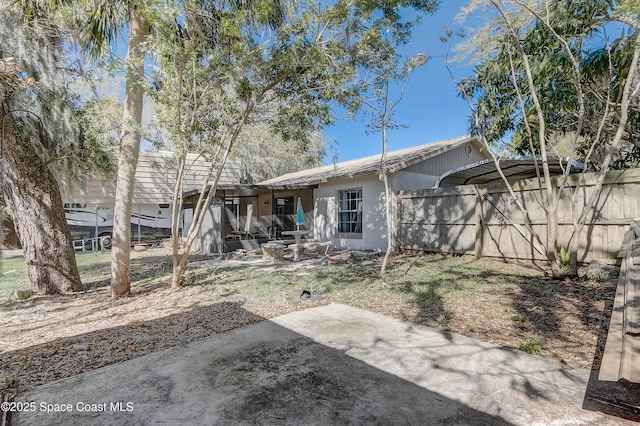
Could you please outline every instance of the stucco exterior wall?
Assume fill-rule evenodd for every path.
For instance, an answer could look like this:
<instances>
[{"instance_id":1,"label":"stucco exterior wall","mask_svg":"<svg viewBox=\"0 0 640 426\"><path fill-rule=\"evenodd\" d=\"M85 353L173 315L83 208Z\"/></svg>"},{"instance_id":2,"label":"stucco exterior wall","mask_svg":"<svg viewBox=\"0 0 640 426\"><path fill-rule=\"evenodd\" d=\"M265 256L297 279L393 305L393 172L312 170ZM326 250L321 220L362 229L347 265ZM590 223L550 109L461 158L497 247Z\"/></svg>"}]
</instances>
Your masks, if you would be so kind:
<instances>
[{"instance_id":1,"label":"stucco exterior wall","mask_svg":"<svg viewBox=\"0 0 640 426\"><path fill-rule=\"evenodd\" d=\"M334 248L341 249L366 250L386 251L388 234L386 218L386 212L383 182L379 180L377 175L370 174L352 179L344 179L322 184L314 191L314 238L324 241L331 241ZM338 192L342 190L362 188L362 234L344 234L338 233ZM391 216L392 220L391 237L395 245L396 215L397 208L395 192L401 188L394 183L394 176L390 176L389 180L392 192ZM395 180L401 183L410 176L402 176L395 178ZM414 184L419 186L419 182Z\"/></svg>"}]
</instances>

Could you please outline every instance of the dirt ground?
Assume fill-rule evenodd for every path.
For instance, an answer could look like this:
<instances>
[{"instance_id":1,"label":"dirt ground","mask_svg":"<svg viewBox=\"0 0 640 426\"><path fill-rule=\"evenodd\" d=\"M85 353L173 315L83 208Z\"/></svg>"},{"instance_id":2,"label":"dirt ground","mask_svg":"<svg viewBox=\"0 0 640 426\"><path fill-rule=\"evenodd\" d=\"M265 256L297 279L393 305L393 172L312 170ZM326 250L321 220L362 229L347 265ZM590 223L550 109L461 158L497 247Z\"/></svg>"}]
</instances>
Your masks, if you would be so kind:
<instances>
[{"instance_id":1,"label":"dirt ground","mask_svg":"<svg viewBox=\"0 0 640 426\"><path fill-rule=\"evenodd\" d=\"M545 278L539 278L517 287L509 288L504 292L461 299L450 305L444 315L434 315L427 311L414 307L415 316L408 319L414 322L476 338L501 346L529 351L556 359L574 368L599 368L599 363L604 347L604 342L599 342L599 333L608 329L617 282L596 282L585 280L568 280L563 282ZM514 301L522 305L519 309L513 307ZM537 343L541 349L536 350Z\"/></svg>"},{"instance_id":2,"label":"dirt ground","mask_svg":"<svg viewBox=\"0 0 640 426\"><path fill-rule=\"evenodd\" d=\"M207 285L190 284L179 290L169 289L168 258L152 254L135 254L132 264L138 279L131 297L119 299L108 298L108 281L104 278L85 283L86 292L61 296L36 296L24 301L0 300L0 317L4 326L0 341L0 387L14 389L19 393L32 387L85 372L302 309L334 301L472 337L505 347L538 350L540 355L555 358L572 367L596 367L604 342L599 337L607 329L615 291L615 283L580 280L556 281L546 277L538 266L525 264L507 264L491 259L473 265L474 273L456 273L462 282L485 281L487 287L457 290L455 297L435 294L442 290L424 278L434 273L431 263L447 270L472 267L469 258L438 259L409 255L396 256L391 263L397 266L394 284L375 283L379 258L354 259L350 254L337 253L320 265L312 262L304 272L268 265L242 269L241 261L228 268L206 257L192 259L207 261L195 267L190 279L209 280ZM316 282L323 296L321 301L300 301L299 296L300 285L286 286L292 281L302 279ZM269 273L277 278L279 291L243 291L244 286L254 286ZM365 283L352 284L349 273ZM338 284L322 284L339 281L333 274L346 277ZM367 297L359 296L367 289Z\"/></svg>"}]
</instances>

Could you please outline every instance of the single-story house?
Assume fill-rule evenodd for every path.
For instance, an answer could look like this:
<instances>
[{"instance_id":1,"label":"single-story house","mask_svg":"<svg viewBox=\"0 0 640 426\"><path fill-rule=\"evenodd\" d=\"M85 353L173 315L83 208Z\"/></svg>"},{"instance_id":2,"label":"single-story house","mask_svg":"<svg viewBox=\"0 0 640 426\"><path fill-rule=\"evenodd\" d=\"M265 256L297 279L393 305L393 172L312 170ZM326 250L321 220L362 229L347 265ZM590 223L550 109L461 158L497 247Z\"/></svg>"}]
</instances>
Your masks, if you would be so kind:
<instances>
[{"instance_id":1,"label":"single-story house","mask_svg":"<svg viewBox=\"0 0 640 426\"><path fill-rule=\"evenodd\" d=\"M308 238L331 242L334 248L346 248L358 250L385 250L389 236L395 242L395 225L388 236L386 217L384 182L380 179L381 165L381 155L374 156L318 167L287 174L252 185L219 185L214 203L210 208L199 235L194 244L194 249L209 252L229 251L239 247L257 248L261 242L280 237L281 232L294 230L297 200L299 196L308 221L301 227L309 231ZM440 176L447 171L488 159L490 155L476 138L470 135L390 152L387 156L388 179L392 193L392 223L396 223L396 208L395 195L396 191L432 188ZM196 190L185 192L185 200L190 202L200 193Z\"/></svg>"}]
</instances>

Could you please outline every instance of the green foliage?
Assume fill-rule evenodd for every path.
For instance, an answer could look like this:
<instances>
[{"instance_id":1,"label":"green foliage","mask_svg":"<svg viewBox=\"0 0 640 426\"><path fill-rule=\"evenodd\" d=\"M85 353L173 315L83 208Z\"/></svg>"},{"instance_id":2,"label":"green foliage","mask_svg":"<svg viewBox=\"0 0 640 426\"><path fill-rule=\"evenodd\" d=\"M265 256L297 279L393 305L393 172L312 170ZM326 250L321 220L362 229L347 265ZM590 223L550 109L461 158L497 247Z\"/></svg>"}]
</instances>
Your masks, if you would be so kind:
<instances>
[{"instance_id":1,"label":"green foliage","mask_svg":"<svg viewBox=\"0 0 640 426\"><path fill-rule=\"evenodd\" d=\"M436 1L407 2L403 1L387 2L383 7L376 3L362 2L348 7L343 1L328 5L321 2L295 3L257 2L250 8L234 11L224 3L201 3L194 1L184 1L174 5L164 5L155 12L154 21L159 24L153 36L151 51L156 53L157 63L151 94L159 107L157 114L158 122L165 132L162 144L177 152L198 152L211 157L229 143L272 139L290 151L309 154L309 147L317 147L314 139L323 126L332 123L331 102L336 102L355 111L360 107L358 92L369 89L353 78L358 70L391 70L387 64L390 59L397 57L396 46L407 41L411 29L418 20L403 22L399 9L408 6L420 12L431 12L435 7ZM308 159L306 166L315 163L322 150L303 156ZM418 57L408 65L420 66Z\"/></svg>"},{"instance_id":2,"label":"green foliage","mask_svg":"<svg viewBox=\"0 0 640 426\"><path fill-rule=\"evenodd\" d=\"M164 143L179 152L209 153L235 139L248 127L257 122L267 126L267 132L276 135L284 141L293 140L307 141L310 133L330 120L328 104L319 102L323 97L324 83L331 78L341 78L330 67L324 54L325 44L308 44L310 29L296 21L291 22L280 19L271 23L273 37L263 38L261 29L251 21L240 21L237 14L231 14L212 5L203 6L190 2L183 2L184 10L179 7L165 10L162 19L168 23L153 41L158 60L157 70L154 74L154 89L151 94L160 107L157 120L168 132ZM197 7L210 7L204 13L188 14L187 10ZM264 13L275 16L274 11L266 12L259 3L258 18ZM218 20L210 21L209 16L216 16Z\"/></svg>"},{"instance_id":3,"label":"green foliage","mask_svg":"<svg viewBox=\"0 0 640 426\"><path fill-rule=\"evenodd\" d=\"M507 12L529 62L544 121L540 123L525 71L523 57L501 17L497 17L491 24L495 30L482 41L494 49L489 50L483 46L474 46L484 54L472 76L462 81L461 88L472 99L479 119L478 124L472 123L471 130L474 134L481 134L497 146L505 136L511 136L512 151L518 155L536 155L540 153L539 132L543 123L549 151L554 152L553 145L568 136L577 142L573 157L597 169L602 162L611 140L616 132L620 116L619 104L631 61L634 39L638 29L629 18L629 11L634 10L631 2L620 2L615 10L609 1L578 2L566 0L548 2L546 8L533 8L533 13L523 6L515 6ZM634 167L640 164L640 145L636 142L640 136L640 103L633 101L623 145L613 160L612 169ZM614 19L620 19L626 25L620 25L623 29L612 42L605 39L605 26ZM580 97L584 102L584 111L580 120ZM572 56L577 62L577 70L572 67ZM621 18L623 9L627 19Z\"/></svg>"},{"instance_id":4,"label":"green foliage","mask_svg":"<svg viewBox=\"0 0 640 426\"><path fill-rule=\"evenodd\" d=\"M13 57L20 70L19 76L24 79L32 79L33 84L26 84L18 89L5 87L0 71L0 92L3 96L2 100L10 110L26 110L31 112L16 112L11 116L22 133L31 143L45 163L57 174L71 176L84 173L88 170L108 170L110 165L106 155L107 145L114 144L114 140L98 142L92 135L104 134L103 129L92 130L87 120L95 120L96 109L92 108L91 102L92 96L81 95L77 90L80 85L92 89L92 82L63 44L69 32L60 21L59 16L53 13L46 14L31 22L25 14L4 4L0 8L0 20L4 23L0 28L0 49L5 57ZM27 7L27 11L36 16L36 9Z\"/></svg>"},{"instance_id":5,"label":"green foliage","mask_svg":"<svg viewBox=\"0 0 640 426\"><path fill-rule=\"evenodd\" d=\"M614 10L617 18L629 22L637 21L640 17L640 0L618 0Z\"/></svg>"},{"instance_id":6,"label":"green foliage","mask_svg":"<svg viewBox=\"0 0 640 426\"><path fill-rule=\"evenodd\" d=\"M542 349L543 343L544 342L538 339L527 339L529 340L524 340L520 343L519 348L521 350L530 354L535 354L539 353Z\"/></svg>"},{"instance_id":7,"label":"green foliage","mask_svg":"<svg viewBox=\"0 0 640 426\"><path fill-rule=\"evenodd\" d=\"M256 123L246 127L238 139L233 157L239 163L242 183L255 183L288 173L321 165L326 152L324 137L319 133L310 134L307 140L285 140L280 136L274 133L263 123Z\"/></svg>"},{"instance_id":8,"label":"green foliage","mask_svg":"<svg viewBox=\"0 0 640 426\"><path fill-rule=\"evenodd\" d=\"M571 271L570 264L571 258L570 251L565 249L564 247L561 247L559 252L558 253L558 259L562 270L565 274L570 272Z\"/></svg>"}]
</instances>

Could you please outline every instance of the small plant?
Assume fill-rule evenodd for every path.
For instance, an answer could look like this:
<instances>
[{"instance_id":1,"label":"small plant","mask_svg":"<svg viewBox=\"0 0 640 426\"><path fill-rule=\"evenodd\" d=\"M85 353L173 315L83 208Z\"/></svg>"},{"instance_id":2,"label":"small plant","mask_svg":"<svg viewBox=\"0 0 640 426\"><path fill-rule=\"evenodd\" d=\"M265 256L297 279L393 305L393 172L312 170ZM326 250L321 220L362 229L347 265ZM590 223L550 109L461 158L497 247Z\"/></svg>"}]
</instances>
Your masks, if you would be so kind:
<instances>
[{"instance_id":1,"label":"small plant","mask_svg":"<svg viewBox=\"0 0 640 426\"><path fill-rule=\"evenodd\" d=\"M179 277L180 286L184 287L196 284L196 275L194 274L184 274Z\"/></svg>"},{"instance_id":2,"label":"small plant","mask_svg":"<svg viewBox=\"0 0 640 426\"><path fill-rule=\"evenodd\" d=\"M526 352L530 354L536 354L540 352L541 351L543 342L541 340L535 339L531 339L529 340L524 340L520 343L519 348L521 350Z\"/></svg>"},{"instance_id":3,"label":"small plant","mask_svg":"<svg viewBox=\"0 0 640 426\"><path fill-rule=\"evenodd\" d=\"M560 265L561 270L567 275L570 271L570 261L571 255L570 257L570 252L563 247L561 247L559 252L558 253L558 257Z\"/></svg>"},{"instance_id":4,"label":"small plant","mask_svg":"<svg viewBox=\"0 0 640 426\"><path fill-rule=\"evenodd\" d=\"M523 322L523 317L522 319L521 315L516 314L511 317L512 320L516 322L521 323Z\"/></svg>"},{"instance_id":5,"label":"small plant","mask_svg":"<svg viewBox=\"0 0 640 426\"><path fill-rule=\"evenodd\" d=\"M441 322L453 322L455 319L455 314L450 312L446 312L444 313L443 313L438 316L438 321Z\"/></svg>"}]
</instances>

